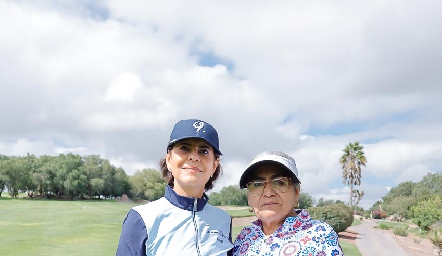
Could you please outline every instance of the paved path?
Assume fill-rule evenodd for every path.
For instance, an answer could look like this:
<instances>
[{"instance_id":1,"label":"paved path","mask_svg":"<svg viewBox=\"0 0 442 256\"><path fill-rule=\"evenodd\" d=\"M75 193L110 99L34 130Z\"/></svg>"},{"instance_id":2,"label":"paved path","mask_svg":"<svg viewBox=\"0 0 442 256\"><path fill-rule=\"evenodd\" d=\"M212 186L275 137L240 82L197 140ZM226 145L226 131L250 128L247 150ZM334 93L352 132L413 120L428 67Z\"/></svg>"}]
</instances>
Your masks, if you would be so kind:
<instances>
[{"instance_id":1,"label":"paved path","mask_svg":"<svg viewBox=\"0 0 442 256\"><path fill-rule=\"evenodd\" d=\"M361 224L359 225L349 227L349 229L358 232L359 234L356 240L356 245L359 249L362 255L363 256L369 256L373 255L380 256L410 256L410 254L406 251L388 234L384 233L374 230L374 226L378 224L373 220L363 220Z\"/></svg>"}]
</instances>

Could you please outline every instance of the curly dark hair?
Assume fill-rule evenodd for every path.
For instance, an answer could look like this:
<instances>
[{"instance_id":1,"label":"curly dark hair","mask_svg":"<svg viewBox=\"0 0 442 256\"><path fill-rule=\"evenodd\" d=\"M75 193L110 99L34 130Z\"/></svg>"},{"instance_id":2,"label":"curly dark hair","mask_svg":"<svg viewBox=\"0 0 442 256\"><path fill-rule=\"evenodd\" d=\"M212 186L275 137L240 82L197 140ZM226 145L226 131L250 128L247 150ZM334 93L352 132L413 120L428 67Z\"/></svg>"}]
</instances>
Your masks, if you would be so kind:
<instances>
[{"instance_id":1,"label":"curly dark hair","mask_svg":"<svg viewBox=\"0 0 442 256\"><path fill-rule=\"evenodd\" d=\"M165 157L160 160L159 164L161 173L162 173L163 178L165 178L169 186L172 188L174 187L174 178L171 172L171 171L168 170ZM217 180L222 173L222 169L221 164L219 164L212 176L208 180L205 185L205 191L207 191L211 190L214 186L215 181ZM221 156L215 153L215 159L219 159L220 157ZM167 148L167 152L169 152L172 147L172 145Z\"/></svg>"}]
</instances>

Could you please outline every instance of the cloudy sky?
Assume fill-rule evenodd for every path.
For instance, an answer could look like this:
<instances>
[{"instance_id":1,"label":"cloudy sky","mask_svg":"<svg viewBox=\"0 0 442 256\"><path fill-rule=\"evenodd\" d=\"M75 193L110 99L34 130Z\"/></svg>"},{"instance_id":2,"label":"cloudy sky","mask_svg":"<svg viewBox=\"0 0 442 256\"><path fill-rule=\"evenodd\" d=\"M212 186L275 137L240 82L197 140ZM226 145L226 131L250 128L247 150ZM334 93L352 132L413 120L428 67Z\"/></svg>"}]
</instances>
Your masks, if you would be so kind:
<instances>
[{"instance_id":1,"label":"cloudy sky","mask_svg":"<svg viewBox=\"0 0 442 256\"><path fill-rule=\"evenodd\" d=\"M442 171L442 28L441 1L376 0L372 1L138 1L37 0L30 1L0 0L0 155L56 155L70 152L83 155L97 154L124 168L129 175L144 168L157 168L158 160L163 156L172 126L180 119L197 118L211 123L219 131L224 173L213 191L218 191L224 186L237 184L241 173L253 156L264 150L284 150L296 159L302 183L302 191L316 198L348 200L348 189L342 183L342 171L338 161L346 144L357 140L363 145L368 162L362 173L362 190L366 193L360 205L367 208L386 194L389 188L405 181L419 181L426 173Z\"/></svg>"}]
</instances>

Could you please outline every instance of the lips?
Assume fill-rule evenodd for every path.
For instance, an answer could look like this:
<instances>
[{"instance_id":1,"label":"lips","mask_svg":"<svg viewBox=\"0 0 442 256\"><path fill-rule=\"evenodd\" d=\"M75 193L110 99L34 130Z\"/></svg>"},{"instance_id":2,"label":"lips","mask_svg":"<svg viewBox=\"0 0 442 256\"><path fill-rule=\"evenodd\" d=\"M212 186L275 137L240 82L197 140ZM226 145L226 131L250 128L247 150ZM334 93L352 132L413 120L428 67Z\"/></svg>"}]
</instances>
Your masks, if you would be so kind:
<instances>
[{"instance_id":1,"label":"lips","mask_svg":"<svg viewBox=\"0 0 442 256\"><path fill-rule=\"evenodd\" d=\"M189 171L198 172L202 172L202 170L195 166L189 166L182 168Z\"/></svg>"},{"instance_id":2,"label":"lips","mask_svg":"<svg viewBox=\"0 0 442 256\"><path fill-rule=\"evenodd\" d=\"M270 202L266 202L260 205L263 206L272 206L279 205L279 203L272 201Z\"/></svg>"}]
</instances>

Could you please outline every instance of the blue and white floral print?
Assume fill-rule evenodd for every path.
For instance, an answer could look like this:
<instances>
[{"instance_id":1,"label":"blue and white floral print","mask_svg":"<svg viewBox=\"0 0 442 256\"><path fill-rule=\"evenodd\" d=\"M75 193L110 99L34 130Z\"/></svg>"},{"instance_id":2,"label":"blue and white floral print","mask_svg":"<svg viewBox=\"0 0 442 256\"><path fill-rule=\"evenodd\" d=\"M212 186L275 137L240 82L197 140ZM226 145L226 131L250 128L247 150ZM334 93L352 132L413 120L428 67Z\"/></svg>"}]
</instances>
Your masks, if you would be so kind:
<instances>
[{"instance_id":1,"label":"blue and white floral print","mask_svg":"<svg viewBox=\"0 0 442 256\"><path fill-rule=\"evenodd\" d=\"M287 217L282 225L274 233L269 236L265 235L262 230L262 224L261 220L254 221L251 226L245 227L238 236L235 241L233 255L238 256L246 255L250 256L255 255L279 255L284 256L288 255L305 256L325 256L344 255L338 240L338 236L330 225L322 221L312 219L307 210L298 210L296 217Z\"/></svg>"}]
</instances>

